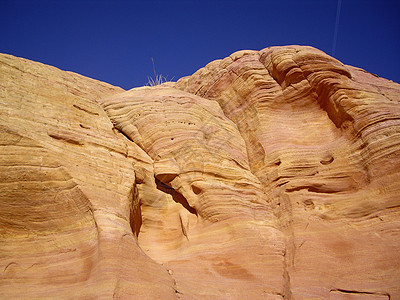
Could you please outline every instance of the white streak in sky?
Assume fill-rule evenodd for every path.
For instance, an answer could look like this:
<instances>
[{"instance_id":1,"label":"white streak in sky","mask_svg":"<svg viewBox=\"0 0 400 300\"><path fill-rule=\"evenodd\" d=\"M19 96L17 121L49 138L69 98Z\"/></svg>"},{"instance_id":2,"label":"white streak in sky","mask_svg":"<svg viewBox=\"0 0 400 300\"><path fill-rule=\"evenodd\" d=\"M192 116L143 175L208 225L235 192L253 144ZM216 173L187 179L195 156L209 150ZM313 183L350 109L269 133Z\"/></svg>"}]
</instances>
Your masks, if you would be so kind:
<instances>
[{"instance_id":1,"label":"white streak in sky","mask_svg":"<svg viewBox=\"0 0 400 300\"><path fill-rule=\"evenodd\" d=\"M341 0L338 0L337 11L336 16L335 27L333 41L332 52L332 56L335 56L337 40L338 31L340 15L341 7Z\"/></svg>"}]
</instances>

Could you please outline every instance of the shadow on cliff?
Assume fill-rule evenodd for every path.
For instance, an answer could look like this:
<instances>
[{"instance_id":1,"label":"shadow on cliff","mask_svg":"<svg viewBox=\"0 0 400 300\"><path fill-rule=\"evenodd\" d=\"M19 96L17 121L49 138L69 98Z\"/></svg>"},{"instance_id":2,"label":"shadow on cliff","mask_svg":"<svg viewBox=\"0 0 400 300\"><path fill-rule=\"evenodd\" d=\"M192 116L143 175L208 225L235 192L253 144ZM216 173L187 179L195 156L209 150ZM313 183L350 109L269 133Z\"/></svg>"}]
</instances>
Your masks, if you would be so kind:
<instances>
[{"instance_id":1,"label":"shadow on cliff","mask_svg":"<svg viewBox=\"0 0 400 300\"><path fill-rule=\"evenodd\" d=\"M185 197L180 193L170 186L164 183L159 179L156 176L155 179L157 189L163 192L171 195L173 199L176 203L180 203L183 207L191 213L197 215L197 213L195 209L189 205L189 204Z\"/></svg>"}]
</instances>

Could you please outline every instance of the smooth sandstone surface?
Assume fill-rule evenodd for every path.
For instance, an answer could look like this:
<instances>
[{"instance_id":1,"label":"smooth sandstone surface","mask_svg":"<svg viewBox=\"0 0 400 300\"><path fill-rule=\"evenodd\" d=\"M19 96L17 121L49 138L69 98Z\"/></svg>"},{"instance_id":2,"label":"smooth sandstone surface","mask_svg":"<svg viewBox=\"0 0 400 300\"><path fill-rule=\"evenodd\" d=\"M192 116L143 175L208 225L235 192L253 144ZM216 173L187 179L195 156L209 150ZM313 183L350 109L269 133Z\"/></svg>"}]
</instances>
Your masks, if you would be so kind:
<instances>
[{"instance_id":1,"label":"smooth sandstone surface","mask_svg":"<svg viewBox=\"0 0 400 300\"><path fill-rule=\"evenodd\" d=\"M214 61L190 76L157 86L135 88L129 91L73 73L6 54L0 54L0 297L8 299L175 299L398 299L400 293L400 85L357 68L345 65L317 49L301 46L268 47L260 51L239 51L224 59Z\"/></svg>"}]
</instances>

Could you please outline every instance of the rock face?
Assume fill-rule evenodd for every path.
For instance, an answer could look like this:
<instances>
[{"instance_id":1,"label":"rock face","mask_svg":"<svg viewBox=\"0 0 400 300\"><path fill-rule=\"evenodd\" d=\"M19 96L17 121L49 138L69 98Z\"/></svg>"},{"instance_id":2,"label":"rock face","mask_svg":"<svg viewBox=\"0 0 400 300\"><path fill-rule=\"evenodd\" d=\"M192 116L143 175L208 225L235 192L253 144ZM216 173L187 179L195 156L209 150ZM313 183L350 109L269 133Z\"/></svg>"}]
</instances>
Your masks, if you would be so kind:
<instances>
[{"instance_id":1,"label":"rock face","mask_svg":"<svg viewBox=\"0 0 400 300\"><path fill-rule=\"evenodd\" d=\"M377 77L361 69L345 65L312 47L289 46L267 48L260 51L240 51L224 59L212 62L189 77L157 86L136 88L128 91L69 72L9 55L0 55L0 290L3 298L27 298L219 299L400 299L400 85Z\"/></svg>"}]
</instances>

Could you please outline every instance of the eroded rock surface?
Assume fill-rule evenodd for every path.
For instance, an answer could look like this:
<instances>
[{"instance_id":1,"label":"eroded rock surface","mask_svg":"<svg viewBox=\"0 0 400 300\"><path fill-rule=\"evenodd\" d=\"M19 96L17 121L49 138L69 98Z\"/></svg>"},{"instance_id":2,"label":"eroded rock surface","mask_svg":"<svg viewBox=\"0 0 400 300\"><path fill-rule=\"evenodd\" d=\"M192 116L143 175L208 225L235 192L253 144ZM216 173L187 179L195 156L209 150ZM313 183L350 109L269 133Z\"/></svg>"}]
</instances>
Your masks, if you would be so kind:
<instances>
[{"instance_id":1,"label":"eroded rock surface","mask_svg":"<svg viewBox=\"0 0 400 300\"><path fill-rule=\"evenodd\" d=\"M0 289L4 298L107 298L174 299L395 299L400 297L400 172L400 86L355 67L348 66L311 47L290 46L266 48L260 51L240 51L222 60L214 61L190 76L160 86L136 88L128 91L69 72L8 55L0 55L0 272Z\"/></svg>"}]
</instances>

